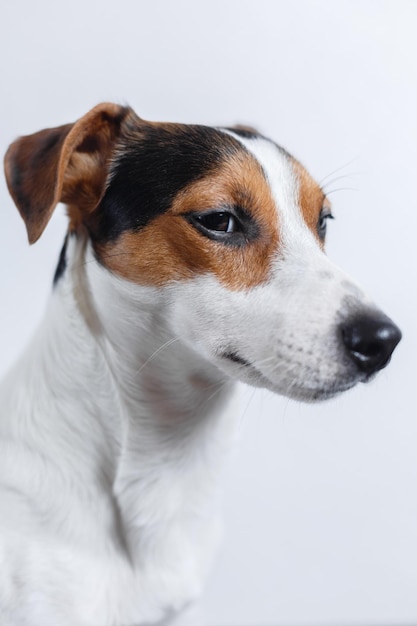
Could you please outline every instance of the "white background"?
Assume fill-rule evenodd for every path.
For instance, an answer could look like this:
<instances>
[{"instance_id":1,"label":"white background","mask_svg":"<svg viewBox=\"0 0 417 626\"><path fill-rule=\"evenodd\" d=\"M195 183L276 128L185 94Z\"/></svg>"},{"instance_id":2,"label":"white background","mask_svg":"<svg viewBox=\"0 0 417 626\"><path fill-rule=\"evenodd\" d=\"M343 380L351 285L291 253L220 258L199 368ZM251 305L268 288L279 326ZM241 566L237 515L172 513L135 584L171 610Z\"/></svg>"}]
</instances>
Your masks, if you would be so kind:
<instances>
[{"instance_id":1,"label":"white background","mask_svg":"<svg viewBox=\"0 0 417 626\"><path fill-rule=\"evenodd\" d=\"M417 624L417 444L416 377L417 89L417 2L408 1L240 1L236 0L112 1L15 0L2 3L0 19L1 151L15 136L75 120L102 99L130 103L144 118L220 125L239 122L255 125L301 159L319 180L340 167L329 187L337 220L330 224L328 254L364 285L401 327L405 336L389 367L374 382L325 405L310 406L293 403L263 391L241 390L240 401L242 433L225 485L226 538L204 598L207 623L214 626L393 624ZM64 211L58 210L41 241L29 249L22 223L2 181L0 224L0 371L4 371L21 350L42 315L65 229Z\"/></svg>"}]
</instances>

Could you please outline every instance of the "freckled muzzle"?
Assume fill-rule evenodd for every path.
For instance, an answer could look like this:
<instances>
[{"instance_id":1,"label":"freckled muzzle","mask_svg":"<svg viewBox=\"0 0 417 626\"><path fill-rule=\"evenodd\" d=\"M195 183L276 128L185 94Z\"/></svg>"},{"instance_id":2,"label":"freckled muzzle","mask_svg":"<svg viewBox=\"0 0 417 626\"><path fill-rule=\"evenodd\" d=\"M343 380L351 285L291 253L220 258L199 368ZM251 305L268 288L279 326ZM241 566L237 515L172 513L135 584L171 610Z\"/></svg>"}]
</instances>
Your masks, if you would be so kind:
<instances>
[{"instance_id":1,"label":"freckled muzzle","mask_svg":"<svg viewBox=\"0 0 417 626\"><path fill-rule=\"evenodd\" d=\"M402 335L398 327L388 318L381 314L377 316L369 314L357 315L341 324L340 329L342 339L346 352L358 369L369 377L386 366L389 362L392 354L395 348L401 339Z\"/></svg>"}]
</instances>

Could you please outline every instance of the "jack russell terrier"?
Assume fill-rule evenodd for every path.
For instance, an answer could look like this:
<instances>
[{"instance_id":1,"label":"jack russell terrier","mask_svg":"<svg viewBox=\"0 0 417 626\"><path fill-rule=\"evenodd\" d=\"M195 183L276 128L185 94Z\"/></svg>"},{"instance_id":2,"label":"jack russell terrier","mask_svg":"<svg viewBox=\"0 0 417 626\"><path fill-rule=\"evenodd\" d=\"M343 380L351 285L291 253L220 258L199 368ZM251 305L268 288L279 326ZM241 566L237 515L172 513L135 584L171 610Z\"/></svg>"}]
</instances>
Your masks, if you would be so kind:
<instances>
[{"instance_id":1,"label":"jack russell terrier","mask_svg":"<svg viewBox=\"0 0 417 626\"><path fill-rule=\"evenodd\" d=\"M327 221L333 214L324 193L299 162L277 145L248 127L222 128L143 121L128 107L102 103L76 122L17 139L6 153L5 166L9 190L24 220L31 244L40 237L59 201L68 206L69 228L54 279L54 288L45 317L30 346L0 387L0 529L0 623L6 626L130 626L185 623L186 609L199 595L220 535L216 503L219 467L233 437L233 423L221 413L236 380L306 402L328 399L370 378L388 363L401 332L323 252Z\"/></svg>"}]
</instances>

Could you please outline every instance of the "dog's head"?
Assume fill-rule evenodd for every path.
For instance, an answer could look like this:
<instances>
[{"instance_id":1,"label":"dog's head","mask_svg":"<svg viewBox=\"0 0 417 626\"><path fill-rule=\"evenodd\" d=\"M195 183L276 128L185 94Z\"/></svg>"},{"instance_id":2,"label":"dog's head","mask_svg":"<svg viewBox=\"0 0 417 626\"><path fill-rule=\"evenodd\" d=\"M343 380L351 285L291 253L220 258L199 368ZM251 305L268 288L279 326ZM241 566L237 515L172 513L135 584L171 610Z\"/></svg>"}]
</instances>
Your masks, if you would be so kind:
<instances>
[{"instance_id":1,"label":"dog's head","mask_svg":"<svg viewBox=\"0 0 417 626\"><path fill-rule=\"evenodd\" d=\"M139 119L130 108L103 103L74 124L46 130L16 141L6 154L6 173L9 189L26 223L30 242L38 240L58 202L67 203L71 232L88 232L98 262L111 273L134 284L164 291L169 305L169 329L173 336L180 336L188 346L231 377L295 398L309 401L327 398L366 380L386 365L402 334L324 254L326 223L331 216L331 207L320 187L298 161L270 140L247 128L221 129L189 125L152 123Z\"/></svg>"}]
</instances>

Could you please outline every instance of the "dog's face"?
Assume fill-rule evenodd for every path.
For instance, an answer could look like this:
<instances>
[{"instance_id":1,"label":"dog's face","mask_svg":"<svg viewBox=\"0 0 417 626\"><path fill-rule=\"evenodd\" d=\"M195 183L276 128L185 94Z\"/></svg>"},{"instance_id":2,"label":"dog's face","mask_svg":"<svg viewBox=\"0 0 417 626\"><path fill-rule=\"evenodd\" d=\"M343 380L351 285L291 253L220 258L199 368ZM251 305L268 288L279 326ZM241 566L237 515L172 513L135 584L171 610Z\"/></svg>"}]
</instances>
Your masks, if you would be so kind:
<instances>
[{"instance_id":1,"label":"dog's face","mask_svg":"<svg viewBox=\"0 0 417 626\"><path fill-rule=\"evenodd\" d=\"M98 261L112 273L132 283L165 292L170 311L169 324L172 332L227 375L299 400L325 399L368 379L386 364L400 338L400 332L324 254L326 222L331 216L330 205L319 186L297 161L271 141L248 129L218 129L196 126L151 123L141 120L129 109L103 104L75 124L21 139L12 146L5 160L10 190L26 222L31 241L39 237L59 199L69 205L70 227L74 232L87 229ZM43 162L43 191L33 187L34 173ZM44 189L50 185L49 198Z\"/></svg>"}]
</instances>

